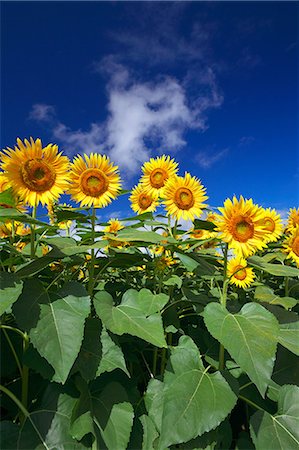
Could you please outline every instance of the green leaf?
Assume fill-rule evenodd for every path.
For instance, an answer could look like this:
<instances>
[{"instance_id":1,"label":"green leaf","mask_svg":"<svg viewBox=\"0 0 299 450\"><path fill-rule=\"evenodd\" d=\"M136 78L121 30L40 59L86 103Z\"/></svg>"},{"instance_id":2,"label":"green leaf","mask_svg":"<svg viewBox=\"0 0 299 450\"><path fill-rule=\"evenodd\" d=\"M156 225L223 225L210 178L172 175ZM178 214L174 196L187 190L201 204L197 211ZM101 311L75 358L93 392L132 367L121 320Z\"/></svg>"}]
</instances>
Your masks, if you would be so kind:
<instances>
[{"instance_id":1,"label":"green leaf","mask_svg":"<svg viewBox=\"0 0 299 450\"><path fill-rule=\"evenodd\" d=\"M83 450L84 447L73 439L70 433L70 420L71 412L75 404L76 399L61 391L57 385L53 384L49 384L44 395L41 403L36 411L31 412L29 416L26 420L20 432L17 448L25 450L32 449L44 450L45 448L52 449L62 449Z\"/></svg>"},{"instance_id":2,"label":"green leaf","mask_svg":"<svg viewBox=\"0 0 299 450\"><path fill-rule=\"evenodd\" d=\"M29 279L24 281L23 291L18 299L13 306L13 312L15 316L17 323L19 327L29 332L31 328L34 328L37 324L40 314L40 304L49 304L50 300L49 296L43 285L40 280L36 279Z\"/></svg>"},{"instance_id":3,"label":"green leaf","mask_svg":"<svg viewBox=\"0 0 299 450\"><path fill-rule=\"evenodd\" d=\"M106 385L104 389L99 391L89 389L88 385L77 379L78 386L81 395L75 406L73 413L71 430L72 434L78 438L82 438L87 433L92 432L97 439L99 434L108 450L126 449L129 440L133 422L134 414L132 405L127 400L127 395L125 390L119 383L113 382ZM102 448L98 442L96 448Z\"/></svg>"},{"instance_id":4,"label":"green leaf","mask_svg":"<svg viewBox=\"0 0 299 450\"><path fill-rule=\"evenodd\" d=\"M154 442L157 438L158 437L158 433L153 422L151 418L145 415L143 415L138 419L141 421L143 428L143 433L142 450L154 450Z\"/></svg>"},{"instance_id":5,"label":"green leaf","mask_svg":"<svg viewBox=\"0 0 299 450\"><path fill-rule=\"evenodd\" d=\"M115 334L122 335L126 333L136 336L159 347L167 347L165 339L161 315L157 312L147 316L145 310L148 310L149 305L143 305L141 296L139 296L138 291L130 290L125 293L120 305L113 307L113 299L111 295L104 291L100 291L95 294L94 301L94 305L97 313L103 322L106 328Z\"/></svg>"},{"instance_id":6,"label":"green leaf","mask_svg":"<svg viewBox=\"0 0 299 450\"><path fill-rule=\"evenodd\" d=\"M206 306L204 312L204 320L207 327L212 336L218 340L226 349L238 364L248 375L263 396L270 381L275 359L279 326L275 317L268 311L259 304L250 303L246 304L238 314L231 314L219 304L213 302Z\"/></svg>"},{"instance_id":7,"label":"green leaf","mask_svg":"<svg viewBox=\"0 0 299 450\"><path fill-rule=\"evenodd\" d=\"M95 376L98 376L105 372L110 372L116 369L120 369L125 372L129 377L130 375L127 369L123 353L121 349L113 340L109 335L104 327L101 334L102 352L102 357Z\"/></svg>"},{"instance_id":8,"label":"green leaf","mask_svg":"<svg viewBox=\"0 0 299 450\"><path fill-rule=\"evenodd\" d=\"M17 300L20 295L22 291L23 286L23 282L17 276L12 273L4 272L0 271L0 315L2 315L5 311L9 309L13 303Z\"/></svg>"},{"instance_id":9,"label":"green leaf","mask_svg":"<svg viewBox=\"0 0 299 450\"><path fill-rule=\"evenodd\" d=\"M295 322L294 322L283 324L281 324L280 327L278 338L278 342L292 352L298 356L299 356L299 321Z\"/></svg>"},{"instance_id":10,"label":"green leaf","mask_svg":"<svg viewBox=\"0 0 299 450\"><path fill-rule=\"evenodd\" d=\"M49 229L56 229L56 227L51 226L46 223L33 218L29 215L23 213L16 209L10 208L4 208L0 207L0 222L4 222L8 220L15 220L23 223L38 224L36 225L46 226L48 230Z\"/></svg>"},{"instance_id":11,"label":"green leaf","mask_svg":"<svg viewBox=\"0 0 299 450\"><path fill-rule=\"evenodd\" d=\"M194 229L206 230L213 231L216 227L216 225L212 222L204 220L196 219L194 221Z\"/></svg>"},{"instance_id":12,"label":"green leaf","mask_svg":"<svg viewBox=\"0 0 299 450\"><path fill-rule=\"evenodd\" d=\"M16 207L16 198L13 193L13 189L11 188L8 189L0 193L0 206L2 207L6 207L8 206L13 208Z\"/></svg>"},{"instance_id":13,"label":"green leaf","mask_svg":"<svg viewBox=\"0 0 299 450\"><path fill-rule=\"evenodd\" d=\"M171 352L171 363L165 374L164 381L164 404L159 449L161 450L170 445L189 441L194 438L217 427L231 411L236 404L237 398L226 381L219 372L211 373L204 366L197 347L190 337L184 336L180 338L178 346L173 348Z\"/></svg>"},{"instance_id":14,"label":"green leaf","mask_svg":"<svg viewBox=\"0 0 299 450\"><path fill-rule=\"evenodd\" d=\"M251 436L257 450L273 449L278 450L298 450L299 446L299 387L292 385L283 385L280 390L278 400L278 409L277 414L272 415L267 412L263 412L259 411L252 416L250 427Z\"/></svg>"},{"instance_id":15,"label":"green leaf","mask_svg":"<svg viewBox=\"0 0 299 450\"><path fill-rule=\"evenodd\" d=\"M265 302L271 304L275 304L283 306L285 309L289 309L295 306L298 302L296 299L289 297L280 297L274 294L274 292L272 289L265 285L261 286L257 286L256 290L255 291L254 298L260 301Z\"/></svg>"},{"instance_id":16,"label":"green leaf","mask_svg":"<svg viewBox=\"0 0 299 450\"><path fill-rule=\"evenodd\" d=\"M62 290L58 292L60 298L47 305L41 305L41 309L40 318L36 327L30 331L30 337L34 346L42 356L48 360L55 370L54 381L60 382L64 383L75 360L79 351L83 337L84 327L84 322L90 311L90 299L85 290L79 283L71 282L66 284Z\"/></svg>"},{"instance_id":17,"label":"green leaf","mask_svg":"<svg viewBox=\"0 0 299 450\"><path fill-rule=\"evenodd\" d=\"M145 405L149 416L155 425L156 429L161 432L162 421L163 409L163 401L164 403L163 394L163 383L158 380L153 378L149 381L146 392L144 400L145 400Z\"/></svg>"},{"instance_id":18,"label":"green leaf","mask_svg":"<svg viewBox=\"0 0 299 450\"><path fill-rule=\"evenodd\" d=\"M177 253L179 252L175 253L175 256L180 259L180 260L187 270L187 271L192 272L197 268L199 264L197 261L183 253Z\"/></svg>"},{"instance_id":19,"label":"green leaf","mask_svg":"<svg viewBox=\"0 0 299 450\"><path fill-rule=\"evenodd\" d=\"M48 266L49 264L53 262L54 258L50 256L48 254L44 256L24 264L18 267L17 271L16 269L16 274L21 278L26 278L32 275L34 275L38 273Z\"/></svg>"},{"instance_id":20,"label":"green leaf","mask_svg":"<svg viewBox=\"0 0 299 450\"><path fill-rule=\"evenodd\" d=\"M102 329L102 324L99 318L94 317L88 317L85 322L84 336L80 350L76 360L72 369L72 373L75 373L78 369L85 381L93 380L96 376L97 370L101 359L102 353L102 346L100 338Z\"/></svg>"},{"instance_id":21,"label":"green leaf","mask_svg":"<svg viewBox=\"0 0 299 450\"><path fill-rule=\"evenodd\" d=\"M165 237L160 234L157 233L152 231L142 231L134 229L124 229L119 232L115 238L116 240L126 242L126 241L130 242L130 241L134 242L138 241L147 243L151 243L156 244L161 242L162 241L172 242L176 242L176 240L170 237L165 238Z\"/></svg>"},{"instance_id":22,"label":"green leaf","mask_svg":"<svg viewBox=\"0 0 299 450\"><path fill-rule=\"evenodd\" d=\"M182 284L182 280L179 276L175 275L171 275L167 280L163 281L163 284L167 286L178 286L176 287L181 288Z\"/></svg>"},{"instance_id":23,"label":"green leaf","mask_svg":"<svg viewBox=\"0 0 299 450\"><path fill-rule=\"evenodd\" d=\"M298 269L294 267L287 266L280 264L272 264L264 262L263 258L257 256L253 256L249 258L248 259L248 263L253 266L261 269L268 273L269 273L276 276L291 277L298 277L299 275L299 269Z\"/></svg>"}]
</instances>

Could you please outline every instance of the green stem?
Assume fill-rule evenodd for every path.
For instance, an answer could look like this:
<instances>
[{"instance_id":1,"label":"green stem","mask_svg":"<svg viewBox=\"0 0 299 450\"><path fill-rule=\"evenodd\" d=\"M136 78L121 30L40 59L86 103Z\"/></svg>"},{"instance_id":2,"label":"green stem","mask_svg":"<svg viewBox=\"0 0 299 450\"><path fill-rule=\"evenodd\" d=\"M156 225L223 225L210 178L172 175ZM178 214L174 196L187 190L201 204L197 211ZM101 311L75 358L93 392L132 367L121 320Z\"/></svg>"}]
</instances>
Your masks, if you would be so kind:
<instances>
[{"instance_id":1,"label":"green stem","mask_svg":"<svg viewBox=\"0 0 299 450\"><path fill-rule=\"evenodd\" d=\"M7 341L12 352L19 370L21 376L22 378L22 369L18 356L10 339L8 335L8 334L4 328L3 327L3 332Z\"/></svg>"},{"instance_id":2,"label":"green stem","mask_svg":"<svg viewBox=\"0 0 299 450\"><path fill-rule=\"evenodd\" d=\"M228 250L228 245L226 242L224 252L224 261L223 280L223 284L222 293L220 298L220 302L224 309L225 307L226 309L227 293L228 286L227 271ZM225 364L225 350L222 344L220 344L219 355L219 371L224 370Z\"/></svg>"},{"instance_id":3,"label":"green stem","mask_svg":"<svg viewBox=\"0 0 299 450\"><path fill-rule=\"evenodd\" d=\"M157 370L157 365L158 353L158 349L156 346L154 350L153 361L153 367L152 372L154 377L155 377Z\"/></svg>"},{"instance_id":4,"label":"green stem","mask_svg":"<svg viewBox=\"0 0 299 450\"><path fill-rule=\"evenodd\" d=\"M46 443L44 441L40 433L35 424L32 420L28 411L14 394L4 386L0 384L0 391L4 392L18 407L22 413L22 415L30 421L32 426L36 432L45 448L48 450L50 450Z\"/></svg>"},{"instance_id":5,"label":"green stem","mask_svg":"<svg viewBox=\"0 0 299 450\"><path fill-rule=\"evenodd\" d=\"M22 376L22 402L23 406L27 409L28 398L28 394L29 368L25 365L23 363ZM25 338L23 341L23 353L25 353L28 348L29 344L29 338L26 332L24 333ZM21 422L22 424L25 419L25 417L21 417Z\"/></svg>"},{"instance_id":6,"label":"green stem","mask_svg":"<svg viewBox=\"0 0 299 450\"><path fill-rule=\"evenodd\" d=\"M31 254L31 259L34 259L35 257L35 225L34 223L30 225L31 231L30 242ZM35 204L32 211L32 218L35 219L36 219L37 205Z\"/></svg>"},{"instance_id":7,"label":"green stem","mask_svg":"<svg viewBox=\"0 0 299 450\"><path fill-rule=\"evenodd\" d=\"M93 247L91 250L91 258L89 268L89 273L88 292L90 296L91 297L92 297L94 285L94 277L95 257L95 250ZM91 225L92 227L91 232L92 246L95 242L95 224L96 220L95 207L92 208Z\"/></svg>"},{"instance_id":8,"label":"green stem","mask_svg":"<svg viewBox=\"0 0 299 450\"><path fill-rule=\"evenodd\" d=\"M255 403L249 399L247 399L247 398L240 395L238 397L249 405L252 406L257 409L264 412L265 410Z\"/></svg>"},{"instance_id":9,"label":"green stem","mask_svg":"<svg viewBox=\"0 0 299 450\"><path fill-rule=\"evenodd\" d=\"M6 325L0 324L0 329L5 329L13 331L17 333L21 336L23 340L26 339L25 333L24 333L20 330L16 328Z\"/></svg>"}]
</instances>

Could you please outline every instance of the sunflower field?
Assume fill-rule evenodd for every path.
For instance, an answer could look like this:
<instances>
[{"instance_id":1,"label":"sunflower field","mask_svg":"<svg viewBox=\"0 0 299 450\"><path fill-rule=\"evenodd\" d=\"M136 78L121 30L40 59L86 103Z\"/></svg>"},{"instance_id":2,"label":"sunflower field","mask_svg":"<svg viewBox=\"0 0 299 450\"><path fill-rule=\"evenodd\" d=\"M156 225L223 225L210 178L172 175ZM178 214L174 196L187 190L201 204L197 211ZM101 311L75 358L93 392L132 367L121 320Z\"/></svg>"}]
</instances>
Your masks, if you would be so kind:
<instances>
[{"instance_id":1,"label":"sunflower field","mask_svg":"<svg viewBox=\"0 0 299 450\"><path fill-rule=\"evenodd\" d=\"M233 196L217 208L208 207L208 190L197 177L188 173L180 174L178 164L167 155L151 159L142 165L140 182L129 191L124 191L118 167L104 154L77 155L72 162L52 144L43 147L41 140L30 138L3 150L0 155L0 226L1 258L0 286L1 342L1 450L27 449L160 450L186 449L225 450L294 450L299 448L299 306L299 209L291 205L288 217L284 222L274 209L261 207L251 199ZM111 218L106 224L98 220L99 211L121 195L127 195L133 214L125 219ZM70 195L70 205L59 203L62 194Z\"/></svg>"}]
</instances>

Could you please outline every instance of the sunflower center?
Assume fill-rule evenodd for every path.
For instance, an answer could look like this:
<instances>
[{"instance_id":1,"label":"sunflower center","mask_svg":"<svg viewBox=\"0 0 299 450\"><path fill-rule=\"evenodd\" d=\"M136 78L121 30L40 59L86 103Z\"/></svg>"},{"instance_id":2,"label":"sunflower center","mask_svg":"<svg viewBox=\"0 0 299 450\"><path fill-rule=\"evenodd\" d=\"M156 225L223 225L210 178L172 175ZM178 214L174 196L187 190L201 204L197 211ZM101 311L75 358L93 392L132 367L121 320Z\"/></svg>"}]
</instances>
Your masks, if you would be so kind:
<instances>
[{"instance_id":1,"label":"sunflower center","mask_svg":"<svg viewBox=\"0 0 299 450\"><path fill-rule=\"evenodd\" d=\"M244 266L238 265L235 269L236 274L235 272L234 276L235 278L242 281L243 280L246 278L246 268L242 267Z\"/></svg>"},{"instance_id":2,"label":"sunflower center","mask_svg":"<svg viewBox=\"0 0 299 450\"><path fill-rule=\"evenodd\" d=\"M199 239L203 237L204 235L204 230L196 229L195 228L192 232L192 237L197 238L195 239Z\"/></svg>"},{"instance_id":3,"label":"sunflower center","mask_svg":"<svg viewBox=\"0 0 299 450\"><path fill-rule=\"evenodd\" d=\"M195 200L193 194L190 189L183 187L181 187L176 190L175 195L174 201L178 208L185 210L188 210L194 206Z\"/></svg>"},{"instance_id":4,"label":"sunflower center","mask_svg":"<svg viewBox=\"0 0 299 450\"><path fill-rule=\"evenodd\" d=\"M299 236L297 236L294 240L292 246L292 250L298 257L299 255Z\"/></svg>"},{"instance_id":5,"label":"sunflower center","mask_svg":"<svg viewBox=\"0 0 299 450\"><path fill-rule=\"evenodd\" d=\"M144 210L150 207L152 203L152 201L151 197L143 193L139 196L138 201L139 207Z\"/></svg>"},{"instance_id":6,"label":"sunflower center","mask_svg":"<svg viewBox=\"0 0 299 450\"><path fill-rule=\"evenodd\" d=\"M166 179L167 181L168 176L165 170L161 168L157 168L153 170L150 175L150 180L152 187L159 189L160 188L164 186Z\"/></svg>"},{"instance_id":7,"label":"sunflower center","mask_svg":"<svg viewBox=\"0 0 299 450\"><path fill-rule=\"evenodd\" d=\"M234 238L235 239L240 242L245 242L252 238L254 234L254 225L251 220L247 217L246 217L239 216L234 219L230 230Z\"/></svg>"},{"instance_id":8,"label":"sunflower center","mask_svg":"<svg viewBox=\"0 0 299 450\"><path fill-rule=\"evenodd\" d=\"M275 223L273 219L269 217L266 217L264 220L264 226L267 231L273 232L275 229Z\"/></svg>"},{"instance_id":9,"label":"sunflower center","mask_svg":"<svg viewBox=\"0 0 299 450\"><path fill-rule=\"evenodd\" d=\"M54 184L56 179L56 174L52 167L40 158L37 158L26 161L20 168L20 173L22 180L28 189L32 191L39 192L44 192L50 190Z\"/></svg>"},{"instance_id":10,"label":"sunflower center","mask_svg":"<svg viewBox=\"0 0 299 450\"><path fill-rule=\"evenodd\" d=\"M81 188L85 195L93 197L98 197L106 192L109 186L109 181L105 174L101 170L97 169L92 169L92 168L84 171L82 175L80 180Z\"/></svg>"}]
</instances>

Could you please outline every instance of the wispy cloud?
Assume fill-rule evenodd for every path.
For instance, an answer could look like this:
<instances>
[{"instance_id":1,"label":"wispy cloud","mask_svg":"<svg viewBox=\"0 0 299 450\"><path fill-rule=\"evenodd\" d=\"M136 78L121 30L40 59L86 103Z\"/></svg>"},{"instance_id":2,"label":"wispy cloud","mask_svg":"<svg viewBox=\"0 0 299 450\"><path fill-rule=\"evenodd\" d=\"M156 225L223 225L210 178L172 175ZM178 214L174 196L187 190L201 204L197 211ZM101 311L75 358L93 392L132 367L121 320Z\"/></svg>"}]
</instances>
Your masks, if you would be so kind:
<instances>
[{"instance_id":1,"label":"wispy cloud","mask_svg":"<svg viewBox=\"0 0 299 450\"><path fill-rule=\"evenodd\" d=\"M52 120L55 116L55 108L51 105L41 103L37 103L35 104L34 104L31 111L30 112L29 117L30 119L42 122L48 122Z\"/></svg>"},{"instance_id":2,"label":"wispy cloud","mask_svg":"<svg viewBox=\"0 0 299 450\"><path fill-rule=\"evenodd\" d=\"M201 167L205 169L209 169L211 167L217 162L222 159L228 154L229 150L229 148L225 148L221 150L216 152L210 149L197 153L196 157L196 161Z\"/></svg>"},{"instance_id":3,"label":"wispy cloud","mask_svg":"<svg viewBox=\"0 0 299 450\"><path fill-rule=\"evenodd\" d=\"M239 141L238 146L241 147L247 147L256 140L255 139L253 136L242 136Z\"/></svg>"}]
</instances>

